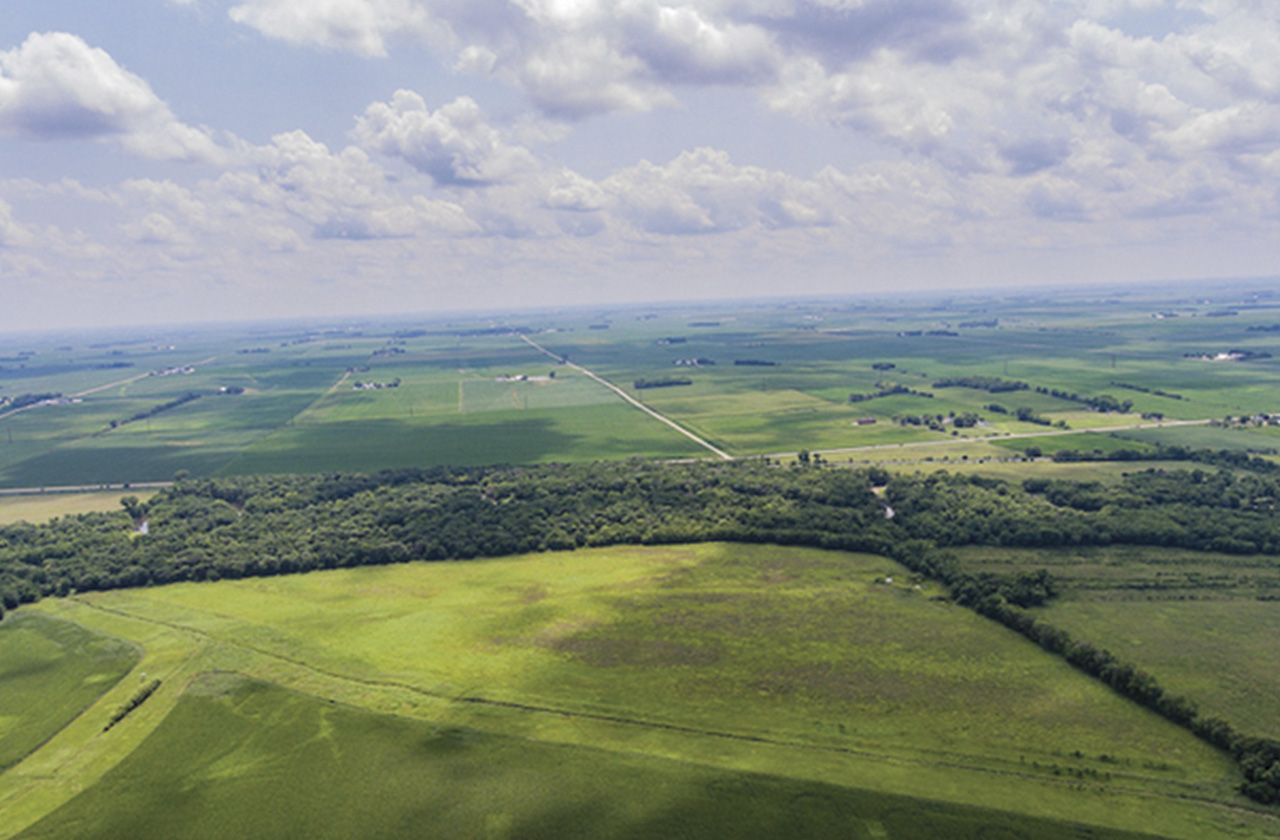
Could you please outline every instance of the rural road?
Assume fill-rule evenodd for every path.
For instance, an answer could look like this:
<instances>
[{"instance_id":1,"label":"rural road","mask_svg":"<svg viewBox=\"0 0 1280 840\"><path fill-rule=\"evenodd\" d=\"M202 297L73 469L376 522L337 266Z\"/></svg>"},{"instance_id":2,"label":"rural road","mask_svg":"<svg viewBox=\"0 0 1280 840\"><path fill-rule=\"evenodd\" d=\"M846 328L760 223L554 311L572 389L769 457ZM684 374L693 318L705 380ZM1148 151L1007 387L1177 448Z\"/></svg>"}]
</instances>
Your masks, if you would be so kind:
<instances>
[{"instance_id":1,"label":"rural road","mask_svg":"<svg viewBox=\"0 0 1280 840\"><path fill-rule=\"evenodd\" d=\"M525 335L521 334L523 340L538 351L582 373L615 393L627 402L656 419L666 424L681 434L725 460L733 460L733 457L687 429L632 397L620 388L589 370L566 359L548 350Z\"/></svg>"},{"instance_id":2,"label":"rural road","mask_svg":"<svg viewBox=\"0 0 1280 840\"><path fill-rule=\"evenodd\" d=\"M69 395L74 398L81 397L121 385L129 384L152 376L152 371L132 377L98 386ZM213 361L218 357L214 356L202 360L184 365L173 367L195 367L199 365L204 365Z\"/></svg>"},{"instance_id":3,"label":"rural road","mask_svg":"<svg viewBox=\"0 0 1280 840\"><path fill-rule=\"evenodd\" d=\"M153 376L152 371L124 379L108 383L71 394L69 398L78 398L115 387L132 383ZM39 407L38 403L9 411L0 414L0 420L34 408ZM185 365L191 367L207 364L213 361L218 357L214 356L206 359Z\"/></svg>"}]
</instances>

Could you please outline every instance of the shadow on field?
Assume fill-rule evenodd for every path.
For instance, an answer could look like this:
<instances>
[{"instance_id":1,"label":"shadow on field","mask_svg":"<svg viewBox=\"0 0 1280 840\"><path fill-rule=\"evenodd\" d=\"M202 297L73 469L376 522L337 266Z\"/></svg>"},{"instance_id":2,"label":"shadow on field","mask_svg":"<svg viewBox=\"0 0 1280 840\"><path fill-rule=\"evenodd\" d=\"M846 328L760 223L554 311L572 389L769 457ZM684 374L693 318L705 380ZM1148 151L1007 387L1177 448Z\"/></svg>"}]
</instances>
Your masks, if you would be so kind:
<instances>
[{"instance_id":1,"label":"shadow on field","mask_svg":"<svg viewBox=\"0 0 1280 840\"><path fill-rule=\"evenodd\" d=\"M621 840L775 840L782 837L947 840L1136 840L1137 835L792 779L731 771L650 756L535 741L368 712L225 673L196 682L156 731L97 783L19 835L20 840L113 838L185 840L299 837L356 840L503 838L534 840L614 838Z\"/></svg>"}]
</instances>

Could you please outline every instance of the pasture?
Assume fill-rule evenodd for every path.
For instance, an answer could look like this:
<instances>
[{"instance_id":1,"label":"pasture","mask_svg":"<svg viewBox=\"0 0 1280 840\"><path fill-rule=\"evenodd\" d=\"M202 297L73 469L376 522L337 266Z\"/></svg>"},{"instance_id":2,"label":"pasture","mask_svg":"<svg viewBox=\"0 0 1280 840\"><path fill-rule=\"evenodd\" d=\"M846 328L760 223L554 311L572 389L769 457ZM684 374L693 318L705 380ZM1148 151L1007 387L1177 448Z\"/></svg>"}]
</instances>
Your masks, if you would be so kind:
<instances>
[{"instance_id":1,"label":"pasture","mask_svg":"<svg viewBox=\"0 0 1280 840\"><path fill-rule=\"evenodd\" d=\"M1245 731L1280 739L1280 650L1274 642L1280 633L1280 566L1274 557L1232 555L1159 548L1114 546L1067 549L961 549L957 552L974 571L1006 572L1018 568L1047 568L1061 584L1063 596L1035 614L1079 638L1106 649L1151 673L1167 690L1196 699L1205 714L1220 717Z\"/></svg>"},{"instance_id":2,"label":"pasture","mask_svg":"<svg viewBox=\"0 0 1280 840\"><path fill-rule=\"evenodd\" d=\"M56 517L94 512L111 512L121 510L120 500L122 496L133 495L144 501L154 495L155 490L137 489L75 493L46 493L7 495L0 495L0 525L11 524L22 521L37 523L45 522Z\"/></svg>"},{"instance_id":3,"label":"pasture","mask_svg":"<svg viewBox=\"0 0 1280 840\"><path fill-rule=\"evenodd\" d=\"M1013 812L981 826L1005 825L1011 836L1052 836L1024 821L1030 818L1183 838L1267 835L1274 823L1240 805L1231 761L989 621L933 597L937 593L885 558L790 548L709 544L687 547L601 549L494 560L378 567L82 595L22 609L59 615L128 638L146 636L148 650L195 650L138 666L165 679L165 689L92 748L135 753L64 812L55 807L71 800L37 779L11 782L28 820L43 837L86 820L133 830L154 776L175 779L153 787L187 815L262 783L264 792L331 754L406 767L384 742L354 743L411 723L338 712L328 701L416 720L418 744L430 744L443 726L484 733L462 765L407 768L412 774L457 773L492 782L474 795L511 798L512 825L496 827L497 836L523 836L514 827L575 818L529 785L557 763L565 768L569 802L597 797L596 781L640 773L634 813L606 798L587 811L625 836L666 812L696 821L725 813L704 794L716 778L762 773L787 802L808 797L853 797L837 811L884 825L879 796L931 799L917 827L889 837L930 837L927 821L960 805ZM207 692L201 673L230 670L323 699L276 695L250 715L266 688ZM463 794L457 810L439 818L473 820L477 807ZM792 812L765 795L765 826ZM212 786L208 800L178 795L196 780ZM501 767L486 763L507 749ZM209 731L192 722L204 714Z\"/></svg>"}]
</instances>

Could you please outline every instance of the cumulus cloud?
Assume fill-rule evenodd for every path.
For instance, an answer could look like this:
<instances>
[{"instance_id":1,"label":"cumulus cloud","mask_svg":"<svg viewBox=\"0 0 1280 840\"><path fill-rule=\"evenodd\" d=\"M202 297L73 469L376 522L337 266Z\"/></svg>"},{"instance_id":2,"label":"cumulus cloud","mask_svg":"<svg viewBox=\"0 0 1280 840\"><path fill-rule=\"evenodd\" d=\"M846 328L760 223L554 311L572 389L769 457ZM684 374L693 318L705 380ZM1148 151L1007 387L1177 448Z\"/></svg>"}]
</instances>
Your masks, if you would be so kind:
<instances>
[{"instance_id":1,"label":"cumulus cloud","mask_svg":"<svg viewBox=\"0 0 1280 840\"><path fill-rule=\"evenodd\" d=\"M478 186L506 181L538 167L536 158L524 147L506 143L497 131L486 122L480 108L474 100L463 96L431 113L422 97L412 91L400 90L395 93L391 102L371 104L357 122L355 135L364 146L384 154L402 158L443 185Z\"/></svg>"},{"instance_id":2,"label":"cumulus cloud","mask_svg":"<svg viewBox=\"0 0 1280 840\"><path fill-rule=\"evenodd\" d=\"M775 4L764 13L752 17L762 26L778 35L781 41L795 52L817 57L828 68L837 68L868 57L877 50L892 50L922 61L944 64L962 55L976 53L981 45L975 40L970 11L956 0L797 0Z\"/></svg>"},{"instance_id":3,"label":"cumulus cloud","mask_svg":"<svg viewBox=\"0 0 1280 840\"><path fill-rule=\"evenodd\" d=\"M830 225L833 216L822 193L809 182L757 167L736 166L725 151L704 148L684 153L662 167L646 161L613 174L599 186L610 196L613 210L645 233L678 235L720 233L754 227L779 228Z\"/></svg>"},{"instance_id":4,"label":"cumulus cloud","mask_svg":"<svg viewBox=\"0 0 1280 840\"><path fill-rule=\"evenodd\" d=\"M440 31L439 25L424 4L410 0L249 0L231 8L229 14L233 21L249 26L271 37L295 44L345 50L368 57L385 56L389 42L413 38L427 38Z\"/></svg>"},{"instance_id":5,"label":"cumulus cloud","mask_svg":"<svg viewBox=\"0 0 1280 840\"><path fill-rule=\"evenodd\" d=\"M418 196L406 198L390 188L388 174L357 147L348 147L335 153L300 130L276 136L271 144L255 151L256 173L234 172L220 178L220 186L226 195L248 203L281 210L311 226L312 235L320 239L335 238L358 239L400 238L430 231L462 236L477 232L477 226L457 204Z\"/></svg>"},{"instance_id":6,"label":"cumulus cloud","mask_svg":"<svg viewBox=\"0 0 1280 840\"><path fill-rule=\"evenodd\" d=\"M70 139L114 139L131 153L147 158L181 160L214 160L222 157L219 149L206 131L189 126L179 121L143 79L123 69L106 51L92 47L77 35L55 32L31 34L20 47L0 53L0 132L37 140Z\"/></svg>"},{"instance_id":7,"label":"cumulus cloud","mask_svg":"<svg viewBox=\"0 0 1280 840\"><path fill-rule=\"evenodd\" d=\"M369 57L384 56L394 41L417 43L452 53L457 69L476 75L492 75L522 88L545 113L574 118L615 110L645 111L677 104L670 87L677 84L739 84L760 82L774 77L781 58L771 33L751 20L734 21L717 3L700 0L672 3L655 0L473 0L244 0L231 8L231 18L268 36L293 43L345 50Z\"/></svg>"}]
</instances>

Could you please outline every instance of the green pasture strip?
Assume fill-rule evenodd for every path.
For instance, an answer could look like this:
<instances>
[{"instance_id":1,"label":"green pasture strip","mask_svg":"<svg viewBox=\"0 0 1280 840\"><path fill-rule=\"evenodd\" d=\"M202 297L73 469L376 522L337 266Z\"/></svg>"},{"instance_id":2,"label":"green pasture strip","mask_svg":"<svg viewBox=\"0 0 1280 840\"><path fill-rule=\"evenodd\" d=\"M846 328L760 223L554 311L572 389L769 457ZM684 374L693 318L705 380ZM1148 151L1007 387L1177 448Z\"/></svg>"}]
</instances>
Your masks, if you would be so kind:
<instances>
[{"instance_id":1,"label":"green pasture strip","mask_svg":"<svg viewBox=\"0 0 1280 840\"><path fill-rule=\"evenodd\" d=\"M1195 448L1226 449L1240 451L1262 451L1280 448L1280 443L1273 434L1255 429L1241 429L1204 425L1166 428L1117 431L1117 435L1122 438L1137 441L1162 444L1168 446L1187 446Z\"/></svg>"},{"instance_id":2,"label":"green pasture strip","mask_svg":"<svg viewBox=\"0 0 1280 840\"><path fill-rule=\"evenodd\" d=\"M973 440L936 436L935 440L926 439L922 441L841 449L825 452L823 458L834 463L850 463L854 465L887 465L892 464L909 465L920 464L922 469L931 469L932 462L939 461L959 462L966 461L989 461L1017 458L1007 450L994 446L988 440Z\"/></svg>"},{"instance_id":3,"label":"green pasture strip","mask_svg":"<svg viewBox=\"0 0 1280 840\"><path fill-rule=\"evenodd\" d=\"M133 495L144 501L155 494L157 490L136 490L126 489L100 492L45 493L14 495L0 495L0 525L24 521L36 524L46 522L56 517L94 512L112 512L121 510L120 499L126 495Z\"/></svg>"},{"instance_id":4,"label":"green pasture strip","mask_svg":"<svg viewBox=\"0 0 1280 840\"><path fill-rule=\"evenodd\" d=\"M1083 829L1099 840L1136 840L1154 835L1091 828L1016 814L864 791L782 777L732 771L653 757L552 744L376 714L232 675L221 675L195 681L166 719L138 749L90 790L18 836L21 840L113 838L272 838L290 836L321 838L651 838L680 836L704 838L849 837L1075 839Z\"/></svg>"},{"instance_id":5,"label":"green pasture strip","mask_svg":"<svg viewBox=\"0 0 1280 840\"><path fill-rule=\"evenodd\" d=\"M996 808L1015 801L1027 813L1135 829L1145 827L1176 838L1220 835L1188 832L1178 826L1217 825L1219 808L1236 815L1231 762L1166 722L1111 693L1015 636L963 610L931 601L895 564L882 558L773 547L711 545L654 549L624 548L461 563L417 564L104 593L38 605L73 608L80 620L130 616L206 645L205 667L232 668L372 708L535 737L640 752Z\"/></svg>"},{"instance_id":6,"label":"green pasture strip","mask_svg":"<svg viewBox=\"0 0 1280 840\"><path fill-rule=\"evenodd\" d=\"M1230 600L1239 601L1267 601L1280 597L1280 562L1272 556L1258 554L1242 555L1149 546L1112 545L1065 548L1024 548L962 547L954 550L973 571L1007 573L1043 567L1052 571L1065 600L1084 600L1101 602Z\"/></svg>"},{"instance_id":7,"label":"green pasture strip","mask_svg":"<svg viewBox=\"0 0 1280 840\"><path fill-rule=\"evenodd\" d=\"M140 658L140 650L126 642L90 631L81 626L36 613L22 612L0 621L0 772L16 764L49 739L117 683Z\"/></svg>"},{"instance_id":8,"label":"green pasture strip","mask_svg":"<svg viewBox=\"0 0 1280 840\"><path fill-rule=\"evenodd\" d=\"M1098 482L1117 486L1130 473L1149 469L1182 470L1195 467L1184 461L1154 461L1120 462L1099 461L1058 463L1046 458L1031 460L994 458L962 460L939 458L932 462L920 463L884 463L885 468L896 473L929 473L940 470L969 475L980 475L1019 483L1029 478L1044 478L1083 482Z\"/></svg>"},{"instance_id":9,"label":"green pasture strip","mask_svg":"<svg viewBox=\"0 0 1280 840\"><path fill-rule=\"evenodd\" d=\"M1148 443L1123 437L1118 433L1085 433L1065 435L1053 435L999 439L992 439L991 444L1018 452L1025 452L1028 447L1038 447L1046 457L1063 450L1075 450L1087 453L1097 451L1107 454L1120 450L1130 450L1143 453L1152 451L1155 447Z\"/></svg>"}]
</instances>

